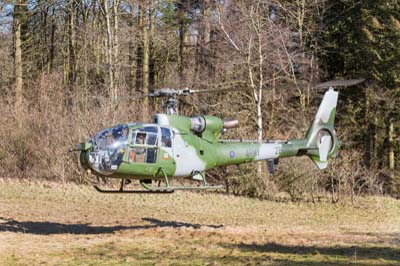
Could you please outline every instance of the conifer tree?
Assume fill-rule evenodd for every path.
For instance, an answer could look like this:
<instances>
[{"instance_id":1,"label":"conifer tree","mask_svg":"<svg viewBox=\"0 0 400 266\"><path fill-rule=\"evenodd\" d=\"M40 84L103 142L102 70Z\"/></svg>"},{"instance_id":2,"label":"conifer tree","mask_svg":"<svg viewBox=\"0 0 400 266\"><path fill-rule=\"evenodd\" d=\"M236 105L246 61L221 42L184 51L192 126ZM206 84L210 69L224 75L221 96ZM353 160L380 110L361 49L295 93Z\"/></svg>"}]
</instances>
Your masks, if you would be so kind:
<instances>
[{"instance_id":1,"label":"conifer tree","mask_svg":"<svg viewBox=\"0 0 400 266\"><path fill-rule=\"evenodd\" d=\"M386 169L388 179L386 183L390 191L396 193L400 191L400 178L396 170L396 160L395 155L399 148L395 140L395 134L399 130L400 112L400 101L399 97L400 87L400 3L396 1L376 1L370 0L354 2L354 1L341 0L328 3L329 8L325 16L323 23L325 30L322 35L321 41L325 46L325 50L321 55L322 61L329 78L341 77L348 78L362 77L367 79L368 85L366 92L344 91L345 97L354 101L356 106L354 114L346 120L358 121L359 126L356 133L352 136L355 141L365 140L363 142L359 142L360 146L367 146L366 165Z\"/></svg>"}]
</instances>

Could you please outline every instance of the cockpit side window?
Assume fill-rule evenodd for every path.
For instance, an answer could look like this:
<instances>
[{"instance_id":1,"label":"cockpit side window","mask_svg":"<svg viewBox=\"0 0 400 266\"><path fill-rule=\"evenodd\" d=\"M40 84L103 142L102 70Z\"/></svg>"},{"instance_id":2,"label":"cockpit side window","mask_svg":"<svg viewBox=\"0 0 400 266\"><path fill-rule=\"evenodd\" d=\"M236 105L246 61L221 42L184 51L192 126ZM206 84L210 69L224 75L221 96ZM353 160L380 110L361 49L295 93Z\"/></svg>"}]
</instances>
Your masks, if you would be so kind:
<instances>
[{"instance_id":1,"label":"cockpit side window","mask_svg":"<svg viewBox=\"0 0 400 266\"><path fill-rule=\"evenodd\" d=\"M132 133L132 137L131 141L132 145L138 144L140 145L157 146L158 144L158 129L157 127L149 126L150 127L145 127L134 129Z\"/></svg>"},{"instance_id":2,"label":"cockpit side window","mask_svg":"<svg viewBox=\"0 0 400 266\"><path fill-rule=\"evenodd\" d=\"M135 144L143 145L145 144L146 136L147 134L142 132L138 132L137 131L136 136Z\"/></svg>"},{"instance_id":3,"label":"cockpit side window","mask_svg":"<svg viewBox=\"0 0 400 266\"><path fill-rule=\"evenodd\" d=\"M170 147L172 146L171 139L171 132L169 128L167 128L161 127L161 135L162 133L161 140L161 147Z\"/></svg>"},{"instance_id":4,"label":"cockpit side window","mask_svg":"<svg viewBox=\"0 0 400 266\"><path fill-rule=\"evenodd\" d=\"M157 154L157 148L147 148L147 152L146 161L148 163L154 163L156 162Z\"/></svg>"},{"instance_id":5,"label":"cockpit side window","mask_svg":"<svg viewBox=\"0 0 400 266\"><path fill-rule=\"evenodd\" d=\"M147 132L146 144L148 145L155 146L159 143L157 143L158 135L158 128L153 126L147 126L149 127L144 127L144 131Z\"/></svg>"},{"instance_id":6,"label":"cockpit side window","mask_svg":"<svg viewBox=\"0 0 400 266\"><path fill-rule=\"evenodd\" d=\"M142 147L134 147L130 149L129 154L129 162L144 163L146 162L146 148Z\"/></svg>"},{"instance_id":7,"label":"cockpit side window","mask_svg":"<svg viewBox=\"0 0 400 266\"><path fill-rule=\"evenodd\" d=\"M145 127L137 128L132 131L131 146L132 146L129 153L129 162L146 163L155 163L157 158L158 133L158 128L154 126L147 126Z\"/></svg>"},{"instance_id":8,"label":"cockpit side window","mask_svg":"<svg viewBox=\"0 0 400 266\"><path fill-rule=\"evenodd\" d=\"M147 136L146 144L148 145L155 146L157 145L157 138L158 138L157 134L153 134L149 133Z\"/></svg>"},{"instance_id":9,"label":"cockpit side window","mask_svg":"<svg viewBox=\"0 0 400 266\"><path fill-rule=\"evenodd\" d=\"M151 133L153 133L157 134L158 132L158 131L157 127L153 126L146 126L148 127L144 127L143 130L143 131Z\"/></svg>"}]
</instances>

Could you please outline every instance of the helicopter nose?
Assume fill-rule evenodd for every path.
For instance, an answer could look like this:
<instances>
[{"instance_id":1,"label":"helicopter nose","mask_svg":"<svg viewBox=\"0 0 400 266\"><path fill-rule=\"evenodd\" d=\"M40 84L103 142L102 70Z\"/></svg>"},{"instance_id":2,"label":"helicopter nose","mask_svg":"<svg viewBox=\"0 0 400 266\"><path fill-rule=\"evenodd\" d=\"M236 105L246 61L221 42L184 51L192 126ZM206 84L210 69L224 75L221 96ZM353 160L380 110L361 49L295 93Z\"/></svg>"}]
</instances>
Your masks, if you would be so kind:
<instances>
[{"instance_id":1,"label":"helicopter nose","mask_svg":"<svg viewBox=\"0 0 400 266\"><path fill-rule=\"evenodd\" d=\"M89 161L89 152L85 150L81 150L79 158L81 166L86 170L86 171L91 170L90 164Z\"/></svg>"}]
</instances>

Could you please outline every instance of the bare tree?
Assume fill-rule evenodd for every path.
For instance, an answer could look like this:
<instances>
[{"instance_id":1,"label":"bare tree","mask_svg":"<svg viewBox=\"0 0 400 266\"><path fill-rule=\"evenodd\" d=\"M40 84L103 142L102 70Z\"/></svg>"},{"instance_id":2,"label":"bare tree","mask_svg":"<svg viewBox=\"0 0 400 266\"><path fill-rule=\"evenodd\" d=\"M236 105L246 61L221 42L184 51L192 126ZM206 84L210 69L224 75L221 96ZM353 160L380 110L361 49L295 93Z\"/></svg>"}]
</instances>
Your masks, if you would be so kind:
<instances>
[{"instance_id":1,"label":"bare tree","mask_svg":"<svg viewBox=\"0 0 400 266\"><path fill-rule=\"evenodd\" d=\"M195 73L194 78L200 81L204 79L209 77L210 74L212 74L212 68L210 60L210 52L211 30L211 24L212 20L211 15L212 9L211 0L200 0L200 15L198 29L197 48L196 55L196 59Z\"/></svg>"},{"instance_id":2,"label":"bare tree","mask_svg":"<svg viewBox=\"0 0 400 266\"><path fill-rule=\"evenodd\" d=\"M273 24L268 16L269 4L264 1L257 1L250 3L240 1L230 5L228 10L225 5L220 5L217 12L218 18L218 25L228 44L238 56L242 58L244 73L246 73L252 93L252 99L255 105L255 121L257 128L257 139L260 143L264 140L263 131L263 116L262 107L264 90L267 88L268 83L276 77L267 67L272 67L273 58L277 56L272 56L273 53L278 54L281 47L281 43L277 36L271 35ZM262 165L258 163L258 176L261 177L262 171ZM240 20L240 25L238 21L230 21L232 18ZM266 74L270 76L269 81L265 79ZM266 60L269 60L269 65L266 65ZM230 19L225 13L228 11ZM229 24L229 29L225 26Z\"/></svg>"},{"instance_id":3,"label":"bare tree","mask_svg":"<svg viewBox=\"0 0 400 266\"><path fill-rule=\"evenodd\" d=\"M109 1L105 0L103 0L100 4L101 10L103 14L106 24L107 39L106 44L108 64L109 85L108 85L110 92L111 97L114 99L117 97L117 93L115 87L115 80L114 73L115 75L114 57L115 53L114 46L114 32L112 28L111 21L111 16L110 12ZM114 1L112 1L112 9L115 4Z\"/></svg>"},{"instance_id":4,"label":"bare tree","mask_svg":"<svg viewBox=\"0 0 400 266\"><path fill-rule=\"evenodd\" d=\"M15 111L17 119L19 120L22 112L23 102L23 65L22 48L24 36L24 27L26 27L28 13L27 4L28 4L27 0L19 0L14 2L14 18L13 22L14 34L14 62L15 84Z\"/></svg>"},{"instance_id":5,"label":"bare tree","mask_svg":"<svg viewBox=\"0 0 400 266\"><path fill-rule=\"evenodd\" d=\"M68 67L68 84L70 85L74 85L76 80L76 43L75 22L75 1L77 0L70 0L69 2L68 13Z\"/></svg>"},{"instance_id":6,"label":"bare tree","mask_svg":"<svg viewBox=\"0 0 400 266\"><path fill-rule=\"evenodd\" d=\"M149 90L154 90L156 72L155 74L155 49L154 44L156 20L155 19L156 15L155 0L149 0L148 22L149 26L148 38L149 62Z\"/></svg>"}]
</instances>

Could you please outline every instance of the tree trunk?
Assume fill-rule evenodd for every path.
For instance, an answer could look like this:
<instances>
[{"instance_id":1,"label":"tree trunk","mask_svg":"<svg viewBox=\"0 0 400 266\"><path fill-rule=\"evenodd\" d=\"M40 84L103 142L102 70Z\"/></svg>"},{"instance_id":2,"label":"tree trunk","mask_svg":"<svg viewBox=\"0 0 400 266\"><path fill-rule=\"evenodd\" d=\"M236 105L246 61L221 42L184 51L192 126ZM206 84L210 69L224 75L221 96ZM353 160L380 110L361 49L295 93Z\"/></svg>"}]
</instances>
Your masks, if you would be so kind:
<instances>
[{"instance_id":1,"label":"tree trunk","mask_svg":"<svg viewBox=\"0 0 400 266\"><path fill-rule=\"evenodd\" d=\"M154 90L155 82L155 61L154 46L155 26L155 9L154 0L149 0L149 32L148 36L149 42L148 40L149 48L149 90L152 91Z\"/></svg>"},{"instance_id":2,"label":"tree trunk","mask_svg":"<svg viewBox=\"0 0 400 266\"><path fill-rule=\"evenodd\" d=\"M395 163L394 144L394 126L393 119L391 118L389 119L388 128L388 163L390 174L390 188L392 192L396 192L396 188L395 175L394 171L395 169Z\"/></svg>"},{"instance_id":3,"label":"tree trunk","mask_svg":"<svg viewBox=\"0 0 400 266\"><path fill-rule=\"evenodd\" d=\"M261 107L262 101L262 72L260 72L259 75L259 86L257 90L254 90L254 95L257 95L255 99L256 100L257 120L257 138L260 145L263 141L263 126L262 111ZM258 178L261 178L262 176L263 165L261 161L259 162L258 163L257 174ZM260 68L262 68L262 63L261 61ZM260 61L262 57L260 53Z\"/></svg>"},{"instance_id":4,"label":"tree trunk","mask_svg":"<svg viewBox=\"0 0 400 266\"><path fill-rule=\"evenodd\" d=\"M136 68L135 63L136 54L135 45L135 41L136 36L134 37L130 37L129 40L128 49L129 49L128 53L129 77L128 85L129 87L129 95L134 96L136 91L135 88L136 88L135 83L135 77L136 71L135 73ZM129 19L128 23L129 29L130 27L130 32L133 32L134 25L133 21L134 19L134 15L132 14Z\"/></svg>"},{"instance_id":5,"label":"tree trunk","mask_svg":"<svg viewBox=\"0 0 400 266\"><path fill-rule=\"evenodd\" d=\"M117 63L118 61L119 63L119 40L118 36L119 28L119 8L120 0L114 0L113 3L113 10L114 24L112 38L113 36L113 80L114 78L113 84L114 82L113 93L114 97L118 97L118 86L115 84L118 84L119 79L120 69Z\"/></svg>"},{"instance_id":6,"label":"tree trunk","mask_svg":"<svg viewBox=\"0 0 400 266\"><path fill-rule=\"evenodd\" d=\"M179 33L179 56L178 69L178 73L181 87L185 82L184 77L184 70L185 60L184 56L185 50L185 38L186 32L185 11L185 5L182 1L182 3L178 3L178 9Z\"/></svg>"},{"instance_id":7,"label":"tree trunk","mask_svg":"<svg viewBox=\"0 0 400 266\"><path fill-rule=\"evenodd\" d=\"M143 72L142 91L145 96L149 93L149 38L148 33L147 22L148 16L146 16L147 11L146 9L147 7L145 3L143 6L143 12L145 20L142 28L143 44ZM146 121L149 119L149 101L148 97L144 97L143 99L142 114L143 119Z\"/></svg>"},{"instance_id":8,"label":"tree trunk","mask_svg":"<svg viewBox=\"0 0 400 266\"><path fill-rule=\"evenodd\" d=\"M200 26L197 45L197 56L196 54L197 59L195 71L195 78L200 81L203 81L208 78L213 72L211 68L211 65L209 61L209 54L210 33L211 29L210 22L210 0L202 0L200 3L201 13Z\"/></svg>"},{"instance_id":9,"label":"tree trunk","mask_svg":"<svg viewBox=\"0 0 400 266\"><path fill-rule=\"evenodd\" d=\"M263 60L261 50L262 45L258 37L258 53L259 60L258 65L260 73L258 73L258 84L256 84L252 66L251 57L252 38L250 38L248 47L249 47L247 58L248 75L249 75L250 84L253 90L253 95L256 105L256 113L257 135L257 139L260 144L263 140L263 129L262 112L261 108L262 98L262 89L263 79L262 68ZM257 175L260 179L262 175L262 165L261 160L258 164L257 171Z\"/></svg>"},{"instance_id":10,"label":"tree trunk","mask_svg":"<svg viewBox=\"0 0 400 266\"><path fill-rule=\"evenodd\" d=\"M258 142L261 143L263 142L263 124L261 104L262 104L263 88L264 79L263 70L263 66L264 60L262 48L263 43L262 42L260 23L260 21L257 21L253 23L253 24L255 28L255 32L257 35L258 67L258 89L256 93L255 91L255 95L257 93L256 101L257 105L257 115L258 137ZM259 161L258 170L258 177L261 178L262 176L262 165ZM259 20L258 16L257 17Z\"/></svg>"},{"instance_id":11,"label":"tree trunk","mask_svg":"<svg viewBox=\"0 0 400 266\"><path fill-rule=\"evenodd\" d=\"M56 22L54 8L52 13L51 20L51 27L50 46L48 58L47 63L47 69L50 74L53 70L54 65L55 49L55 37L57 26Z\"/></svg>"},{"instance_id":12,"label":"tree trunk","mask_svg":"<svg viewBox=\"0 0 400 266\"><path fill-rule=\"evenodd\" d=\"M107 59L108 66L109 82L109 89L111 98L114 99L117 97L114 86L114 62L113 57L114 59L113 40L113 34L111 26L110 15L108 4L108 0L104 0L103 3L102 9L106 24L107 40L106 39Z\"/></svg>"},{"instance_id":13,"label":"tree trunk","mask_svg":"<svg viewBox=\"0 0 400 266\"><path fill-rule=\"evenodd\" d=\"M14 61L15 83L15 111L16 117L21 126L21 116L23 104L23 97L22 93L23 87L23 73L22 50L22 26L24 18L27 14L24 13L24 5L27 6L27 1L19 0L14 3L14 18L13 22L14 32Z\"/></svg>"},{"instance_id":14,"label":"tree trunk","mask_svg":"<svg viewBox=\"0 0 400 266\"><path fill-rule=\"evenodd\" d=\"M142 88L143 78L143 26L143 15L144 17L143 10L143 3L139 3L138 6L138 19L137 40L136 65L136 91L141 92Z\"/></svg>"},{"instance_id":15,"label":"tree trunk","mask_svg":"<svg viewBox=\"0 0 400 266\"><path fill-rule=\"evenodd\" d=\"M44 72L48 63L48 37L47 32L49 16L47 3L45 1L39 0L37 3L37 8L39 8L40 12L40 22L41 22L39 26L40 27L38 31L41 32L37 35L39 35L38 45L39 49L38 60L38 67L42 73Z\"/></svg>"},{"instance_id":16,"label":"tree trunk","mask_svg":"<svg viewBox=\"0 0 400 266\"><path fill-rule=\"evenodd\" d=\"M74 85L76 80L76 64L75 43L75 27L74 23L75 17L75 0L70 0L69 2L68 19L68 63L69 67L68 74L68 85Z\"/></svg>"},{"instance_id":17,"label":"tree trunk","mask_svg":"<svg viewBox=\"0 0 400 266\"><path fill-rule=\"evenodd\" d=\"M373 127L373 121L370 120L370 94L369 87L366 91L365 98L365 117L364 115L365 122L368 126L368 133L366 137L365 162L366 166L370 169L371 169L372 156L372 143L373 133L372 135Z\"/></svg>"},{"instance_id":18,"label":"tree trunk","mask_svg":"<svg viewBox=\"0 0 400 266\"><path fill-rule=\"evenodd\" d=\"M275 107L276 89L276 82L275 77L276 79L276 74L275 70L273 70L272 79L272 96L270 100L271 104L270 116L269 118L267 132L266 137L269 138L271 137L271 130L274 125L275 119Z\"/></svg>"},{"instance_id":19,"label":"tree trunk","mask_svg":"<svg viewBox=\"0 0 400 266\"><path fill-rule=\"evenodd\" d=\"M93 51L95 64L96 82L97 83L101 72L100 69L100 48L99 50L100 44L100 36L95 36L91 44ZM95 1L92 5L92 25L91 25L94 30L98 30L99 26L99 16L99 9L97 8L97 4Z\"/></svg>"}]
</instances>

